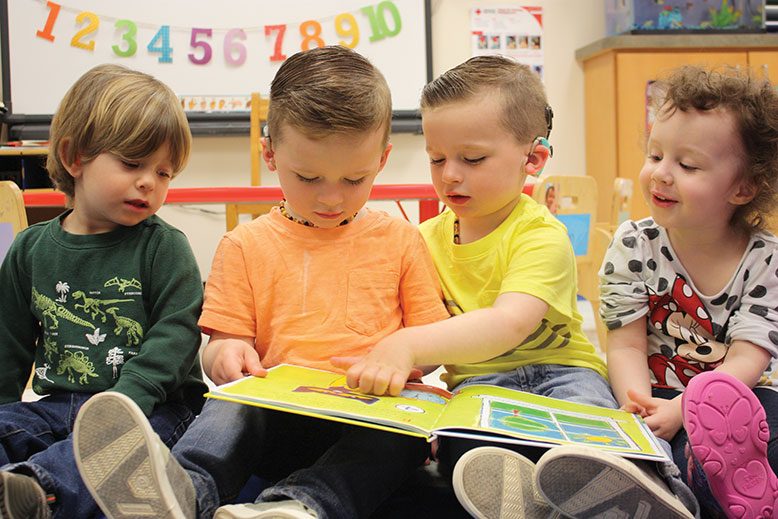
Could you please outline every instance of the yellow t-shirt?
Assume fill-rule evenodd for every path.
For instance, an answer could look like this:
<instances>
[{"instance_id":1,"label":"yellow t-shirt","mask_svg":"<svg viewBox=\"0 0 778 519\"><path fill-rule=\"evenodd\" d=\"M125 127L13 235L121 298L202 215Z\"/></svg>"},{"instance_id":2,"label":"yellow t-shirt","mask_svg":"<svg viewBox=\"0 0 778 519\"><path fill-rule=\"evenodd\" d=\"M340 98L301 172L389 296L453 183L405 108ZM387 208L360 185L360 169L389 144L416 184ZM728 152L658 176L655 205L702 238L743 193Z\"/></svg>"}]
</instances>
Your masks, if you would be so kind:
<instances>
[{"instance_id":1,"label":"yellow t-shirt","mask_svg":"<svg viewBox=\"0 0 778 519\"><path fill-rule=\"evenodd\" d=\"M206 332L217 330L225 333L255 338L255 345L264 368L286 363L322 369L337 370L329 363L332 356L364 355L378 341L403 326L421 325L448 318L434 267L421 235L414 225L381 212L366 210L362 216L347 225L331 229L312 228L290 221L275 208L270 213L238 227L225 235L218 246L207 282L203 309L199 324Z\"/></svg>"},{"instance_id":2,"label":"yellow t-shirt","mask_svg":"<svg viewBox=\"0 0 778 519\"><path fill-rule=\"evenodd\" d=\"M554 364L590 368L605 376L607 372L604 363L582 331L576 300L577 285L574 253L564 225L540 205L523 194L520 201L506 220L490 234L472 243L457 245L453 243L454 212L447 211L419 225L433 257L449 311L453 315L491 306L500 294L510 292L526 293L547 302L549 308L540 325L522 344L498 357L474 364L447 365L446 381L450 389L471 376L507 371L530 364Z\"/></svg>"}]
</instances>

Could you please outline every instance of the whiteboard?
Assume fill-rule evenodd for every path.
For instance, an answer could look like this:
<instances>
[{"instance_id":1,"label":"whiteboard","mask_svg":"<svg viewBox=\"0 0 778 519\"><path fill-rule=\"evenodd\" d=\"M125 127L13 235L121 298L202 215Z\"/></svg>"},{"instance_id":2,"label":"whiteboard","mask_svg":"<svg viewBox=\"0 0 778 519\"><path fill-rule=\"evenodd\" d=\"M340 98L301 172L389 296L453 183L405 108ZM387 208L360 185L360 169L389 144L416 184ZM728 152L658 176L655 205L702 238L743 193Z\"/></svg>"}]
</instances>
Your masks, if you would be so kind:
<instances>
[{"instance_id":1,"label":"whiteboard","mask_svg":"<svg viewBox=\"0 0 778 519\"><path fill-rule=\"evenodd\" d=\"M165 82L180 96L243 96L255 91L267 96L271 80L284 58L304 49L322 44L344 44L366 56L383 72L392 90L394 112L417 111L422 87L431 79L430 6L429 0L119 0L0 0L2 24L3 94L5 104L11 114L48 115L53 113L65 92L80 75L97 64L111 62L146 72Z\"/></svg>"}]
</instances>

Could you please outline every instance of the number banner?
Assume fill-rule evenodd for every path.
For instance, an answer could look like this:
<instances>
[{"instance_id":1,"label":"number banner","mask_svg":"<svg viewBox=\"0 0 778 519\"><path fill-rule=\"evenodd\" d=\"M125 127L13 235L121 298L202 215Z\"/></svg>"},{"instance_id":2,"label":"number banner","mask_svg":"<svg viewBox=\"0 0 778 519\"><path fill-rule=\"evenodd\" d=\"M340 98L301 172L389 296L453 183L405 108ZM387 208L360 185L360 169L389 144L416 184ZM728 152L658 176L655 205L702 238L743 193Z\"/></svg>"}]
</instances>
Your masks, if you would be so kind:
<instances>
[{"instance_id":1,"label":"number banner","mask_svg":"<svg viewBox=\"0 0 778 519\"><path fill-rule=\"evenodd\" d=\"M95 41L101 22L113 22L116 33L124 45L112 45L111 49L117 57L131 57L137 52L138 22L65 6L63 11L75 13L75 30L70 42L71 47L94 52ZM396 4L391 0L382 0L378 4L364 6L358 10L367 20L367 26L370 43L399 35L402 29L402 18ZM224 33L223 44L225 63L234 66L241 66L246 62L247 50L244 43L247 37L245 29L241 28L216 29ZM339 13L331 18L338 38L329 44L337 43L352 49L359 43L361 34L360 27L354 13ZM191 31L190 48L198 48L202 51L199 57L194 53L188 53L189 61L196 65L207 65L213 56L212 47L213 28L175 27L182 31ZM328 45L323 38L323 24L320 20L310 19L292 25L297 27L301 51ZM146 47L149 53L158 53L158 62L163 63L173 63L170 38L171 24L161 25ZM53 31L63 9L63 4L48 0L45 4L49 11L42 29L36 31L36 36L52 43L56 40ZM284 61L286 57L282 50L288 24L263 25L265 37L274 36L273 53L266 58L271 61ZM145 26L152 25L140 22Z\"/></svg>"},{"instance_id":2,"label":"number banner","mask_svg":"<svg viewBox=\"0 0 778 519\"><path fill-rule=\"evenodd\" d=\"M279 64L296 52L326 45L339 44L364 54L383 71L392 89L396 111L417 109L420 90L429 78L427 39L428 2L421 0L326 0L319 2L288 0L280 3L249 0L182 0L115 2L95 0L3 0L8 13L9 55L10 67L4 68L4 78L9 73L14 113L53 113L59 98L51 89L63 77L69 80L55 93L60 95L82 72L99 63L113 62L150 73L169 84L193 106L195 96L218 100L222 108L241 104L235 97L243 98L252 91L266 92Z\"/></svg>"}]
</instances>

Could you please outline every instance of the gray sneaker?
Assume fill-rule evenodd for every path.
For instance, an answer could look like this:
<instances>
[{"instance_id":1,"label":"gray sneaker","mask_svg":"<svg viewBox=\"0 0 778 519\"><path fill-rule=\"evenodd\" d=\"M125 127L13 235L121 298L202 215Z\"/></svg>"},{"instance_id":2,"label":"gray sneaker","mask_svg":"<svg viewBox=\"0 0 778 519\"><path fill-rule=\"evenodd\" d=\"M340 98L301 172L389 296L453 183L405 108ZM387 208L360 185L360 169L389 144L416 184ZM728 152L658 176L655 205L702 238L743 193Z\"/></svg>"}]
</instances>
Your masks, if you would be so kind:
<instances>
[{"instance_id":1,"label":"gray sneaker","mask_svg":"<svg viewBox=\"0 0 778 519\"><path fill-rule=\"evenodd\" d=\"M0 470L0 519L47 519L51 517L51 511L48 505L46 495L44 491L34 478L24 475Z\"/></svg>"},{"instance_id":2,"label":"gray sneaker","mask_svg":"<svg viewBox=\"0 0 778 519\"><path fill-rule=\"evenodd\" d=\"M457 498L466 511L478 519L537 519L558 516L537 491L534 480L535 464L523 456L510 450L496 447L479 447L466 452L456 463L453 473L453 485Z\"/></svg>"},{"instance_id":3,"label":"gray sneaker","mask_svg":"<svg viewBox=\"0 0 778 519\"><path fill-rule=\"evenodd\" d=\"M74 454L78 468L87 487L104 513L111 519L119 519L133 517L150 517L170 519L194 519L196 515L195 491L191 479L170 453L168 449L153 430L143 412L130 398L120 393L110 391L94 395L83 405L76 418L73 435Z\"/></svg>"},{"instance_id":4,"label":"gray sneaker","mask_svg":"<svg viewBox=\"0 0 778 519\"><path fill-rule=\"evenodd\" d=\"M214 519L313 519L317 518L316 513L297 500L284 500L275 502L266 502L250 504L229 505L220 507L214 515Z\"/></svg>"},{"instance_id":5,"label":"gray sneaker","mask_svg":"<svg viewBox=\"0 0 778 519\"><path fill-rule=\"evenodd\" d=\"M688 519L693 517L680 501L660 481L658 475L654 479L630 461L614 454L583 446L567 445L552 448L542 456L538 462L535 475L537 487L554 508L566 515L579 518L638 519Z\"/></svg>"}]
</instances>

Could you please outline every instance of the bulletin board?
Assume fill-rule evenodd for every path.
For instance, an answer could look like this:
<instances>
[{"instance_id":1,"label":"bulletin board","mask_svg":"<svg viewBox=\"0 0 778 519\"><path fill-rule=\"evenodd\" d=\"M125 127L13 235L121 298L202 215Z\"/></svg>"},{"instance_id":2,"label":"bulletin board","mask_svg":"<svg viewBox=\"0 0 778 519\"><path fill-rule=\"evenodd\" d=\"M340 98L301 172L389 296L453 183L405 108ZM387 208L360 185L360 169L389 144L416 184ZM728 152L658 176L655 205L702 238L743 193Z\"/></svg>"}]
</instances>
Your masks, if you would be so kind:
<instances>
[{"instance_id":1,"label":"bulletin board","mask_svg":"<svg viewBox=\"0 0 778 519\"><path fill-rule=\"evenodd\" d=\"M315 46L341 44L365 55L384 73L392 92L395 119L416 118L421 90L431 78L430 0L284 0L279 2L248 0L0 0L0 27L2 43L3 100L9 112L5 119L10 125L48 122L67 89L83 72L100 63L119 63L148 73L167 83L179 96L245 96L256 90L266 96L274 73L288 56ZM235 120L235 116L216 112L196 114L198 121L211 122L217 132L223 121ZM236 116L247 121L247 113Z\"/></svg>"}]
</instances>

